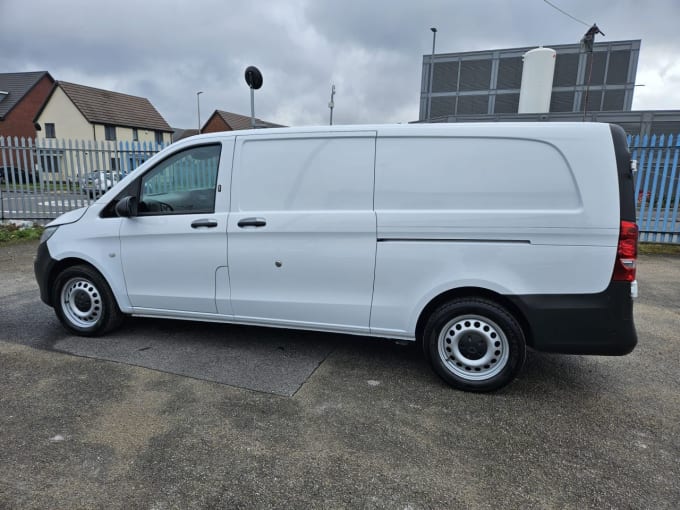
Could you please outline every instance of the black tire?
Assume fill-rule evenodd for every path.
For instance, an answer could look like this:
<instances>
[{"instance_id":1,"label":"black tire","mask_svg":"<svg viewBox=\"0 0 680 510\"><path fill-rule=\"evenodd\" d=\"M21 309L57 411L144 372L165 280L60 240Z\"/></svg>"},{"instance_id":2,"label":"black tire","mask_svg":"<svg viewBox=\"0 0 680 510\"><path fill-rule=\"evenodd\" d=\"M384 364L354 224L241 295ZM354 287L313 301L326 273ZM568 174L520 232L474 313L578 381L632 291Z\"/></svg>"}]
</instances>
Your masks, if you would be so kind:
<instances>
[{"instance_id":1,"label":"black tire","mask_svg":"<svg viewBox=\"0 0 680 510\"><path fill-rule=\"evenodd\" d=\"M79 265L67 268L58 275L53 286L52 295L52 302L57 316L65 328L71 332L81 336L99 336L103 335L119 326L123 318L111 289L103 277L92 267L85 265Z\"/></svg>"},{"instance_id":2,"label":"black tire","mask_svg":"<svg viewBox=\"0 0 680 510\"><path fill-rule=\"evenodd\" d=\"M423 338L423 349L434 371L448 384L460 390L478 392L496 391L513 381L523 366L526 355L526 345L524 333L517 320L504 307L493 301L483 298L459 298L451 301L439 307L429 318L424 329Z\"/></svg>"}]
</instances>

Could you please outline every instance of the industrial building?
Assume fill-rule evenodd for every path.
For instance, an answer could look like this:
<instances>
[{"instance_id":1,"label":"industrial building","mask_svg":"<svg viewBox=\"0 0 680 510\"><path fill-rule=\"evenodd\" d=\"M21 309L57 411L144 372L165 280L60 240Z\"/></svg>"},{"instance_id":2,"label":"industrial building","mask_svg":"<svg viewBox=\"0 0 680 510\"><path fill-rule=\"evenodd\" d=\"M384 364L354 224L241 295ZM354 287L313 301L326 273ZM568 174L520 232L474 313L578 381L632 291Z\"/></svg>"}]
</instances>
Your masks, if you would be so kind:
<instances>
[{"instance_id":1,"label":"industrial building","mask_svg":"<svg viewBox=\"0 0 680 510\"><path fill-rule=\"evenodd\" d=\"M542 113L518 114L523 62L523 55L535 47L527 47L468 52L423 55L419 122L520 121L578 121L587 120L618 123L630 134L656 134L680 132L680 110L632 111L641 40L626 40L594 43L592 54L585 51L580 44L549 45L556 53L549 111Z\"/></svg>"}]
</instances>

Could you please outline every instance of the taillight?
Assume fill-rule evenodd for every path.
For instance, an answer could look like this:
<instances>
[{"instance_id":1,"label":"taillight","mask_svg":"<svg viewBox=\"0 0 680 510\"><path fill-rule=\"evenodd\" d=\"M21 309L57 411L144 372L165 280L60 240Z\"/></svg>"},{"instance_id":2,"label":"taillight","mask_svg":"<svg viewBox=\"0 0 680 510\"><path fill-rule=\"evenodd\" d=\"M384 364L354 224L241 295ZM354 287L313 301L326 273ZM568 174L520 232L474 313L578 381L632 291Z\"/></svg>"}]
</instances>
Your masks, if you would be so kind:
<instances>
[{"instance_id":1,"label":"taillight","mask_svg":"<svg viewBox=\"0 0 680 510\"><path fill-rule=\"evenodd\" d=\"M638 243L638 226L633 222L625 221L621 221L619 240L617 250L617 254L612 281L627 281L631 282L635 280L636 274L637 249Z\"/></svg>"}]
</instances>

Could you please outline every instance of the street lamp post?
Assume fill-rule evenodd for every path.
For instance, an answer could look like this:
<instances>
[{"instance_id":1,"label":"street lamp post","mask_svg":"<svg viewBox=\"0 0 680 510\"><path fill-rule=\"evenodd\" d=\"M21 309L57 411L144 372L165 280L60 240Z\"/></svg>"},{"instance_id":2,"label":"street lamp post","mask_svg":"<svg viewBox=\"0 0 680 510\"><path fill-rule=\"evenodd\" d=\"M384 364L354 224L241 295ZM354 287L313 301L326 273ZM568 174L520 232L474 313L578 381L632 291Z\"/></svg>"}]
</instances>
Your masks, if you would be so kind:
<instances>
[{"instance_id":1,"label":"street lamp post","mask_svg":"<svg viewBox=\"0 0 680 510\"><path fill-rule=\"evenodd\" d=\"M432 92L432 88L433 72L434 64L435 50L437 27L431 27L430 29L433 33L433 38L432 51L430 63L429 82L428 98L427 109L427 121L430 122L431 120L431 114Z\"/></svg>"},{"instance_id":2,"label":"street lamp post","mask_svg":"<svg viewBox=\"0 0 680 510\"><path fill-rule=\"evenodd\" d=\"M334 96L336 91L335 86L333 83L332 86L330 100L328 106L330 110L330 120L329 124L333 126L333 109L335 105L334 104Z\"/></svg>"},{"instance_id":3,"label":"street lamp post","mask_svg":"<svg viewBox=\"0 0 680 510\"><path fill-rule=\"evenodd\" d=\"M201 129L200 110L200 96L203 92L204 91L199 91L196 93L197 97L197 103L198 123L198 132L199 134L201 133Z\"/></svg>"}]
</instances>

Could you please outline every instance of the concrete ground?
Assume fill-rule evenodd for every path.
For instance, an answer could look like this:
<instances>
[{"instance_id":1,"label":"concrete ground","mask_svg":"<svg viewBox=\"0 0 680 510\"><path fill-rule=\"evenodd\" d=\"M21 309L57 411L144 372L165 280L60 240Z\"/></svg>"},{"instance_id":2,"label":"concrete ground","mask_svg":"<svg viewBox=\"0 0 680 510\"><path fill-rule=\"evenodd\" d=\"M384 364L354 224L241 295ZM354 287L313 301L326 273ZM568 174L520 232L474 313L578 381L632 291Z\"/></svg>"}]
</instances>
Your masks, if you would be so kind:
<instances>
[{"instance_id":1,"label":"concrete ground","mask_svg":"<svg viewBox=\"0 0 680 510\"><path fill-rule=\"evenodd\" d=\"M468 394L447 388L429 369L416 348L366 338L169 321L130 320L106 342L88 345L62 330L51 309L40 303L32 273L33 243L0 247L0 478L0 508L138 508L149 509L190 508L679 508L680 500L680 257L646 256L639 261L640 298L635 306L640 345L626 358L563 356L530 352L524 371L515 383L496 394Z\"/></svg>"}]
</instances>

